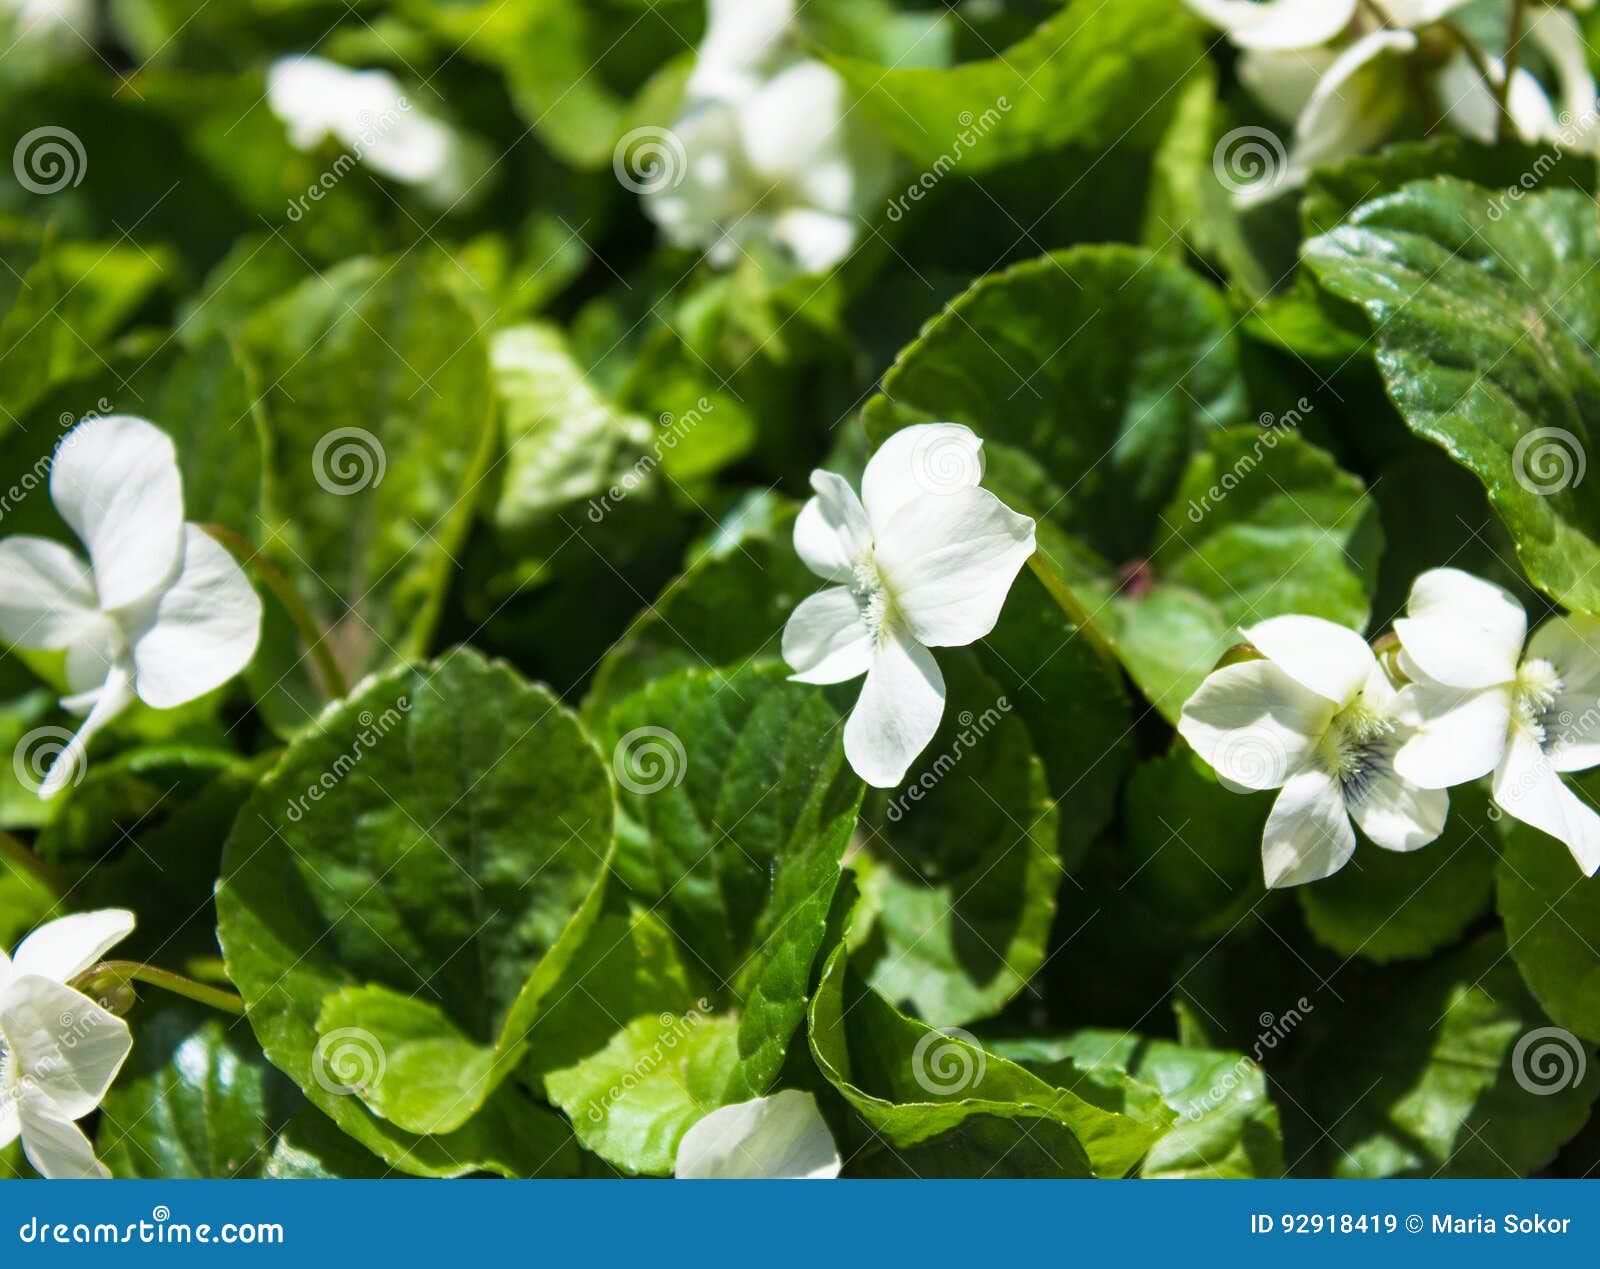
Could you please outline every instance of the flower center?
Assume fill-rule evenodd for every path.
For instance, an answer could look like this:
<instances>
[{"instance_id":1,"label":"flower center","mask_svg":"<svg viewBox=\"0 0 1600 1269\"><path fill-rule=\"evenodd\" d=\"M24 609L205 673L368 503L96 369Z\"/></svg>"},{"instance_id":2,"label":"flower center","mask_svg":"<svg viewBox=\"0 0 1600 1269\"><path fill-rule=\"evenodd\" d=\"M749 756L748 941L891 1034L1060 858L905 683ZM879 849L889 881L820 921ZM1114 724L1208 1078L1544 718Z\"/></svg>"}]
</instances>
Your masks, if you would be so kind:
<instances>
[{"instance_id":1,"label":"flower center","mask_svg":"<svg viewBox=\"0 0 1600 1269\"><path fill-rule=\"evenodd\" d=\"M1515 680L1512 725L1521 727L1531 732L1543 751L1548 748L1555 720L1556 706L1563 689L1563 683L1554 665L1543 658L1526 661L1520 666Z\"/></svg>"},{"instance_id":2,"label":"flower center","mask_svg":"<svg viewBox=\"0 0 1600 1269\"><path fill-rule=\"evenodd\" d=\"M1392 757L1396 727L1391 717L1370 707L1358 696L1353 702L1335 714L1318 747L1318 753L1327 770L1337 779L1347 800L1360 801L1365 795L1373 779Z\"/></svg>"},{"instance_id":3,"label":"flower center","mask_svg":"<svg viewBox=\"0 0 1600 1269\"><path fill-rule=\"evenodd\" d=\"M892 629L897 619L897 610L886 582L877 566L873 555L870 551L854 565L854 582L851 589L862 609L863 619L869 630L874 646L878 646Z\"/></svg>"}]
</instances>

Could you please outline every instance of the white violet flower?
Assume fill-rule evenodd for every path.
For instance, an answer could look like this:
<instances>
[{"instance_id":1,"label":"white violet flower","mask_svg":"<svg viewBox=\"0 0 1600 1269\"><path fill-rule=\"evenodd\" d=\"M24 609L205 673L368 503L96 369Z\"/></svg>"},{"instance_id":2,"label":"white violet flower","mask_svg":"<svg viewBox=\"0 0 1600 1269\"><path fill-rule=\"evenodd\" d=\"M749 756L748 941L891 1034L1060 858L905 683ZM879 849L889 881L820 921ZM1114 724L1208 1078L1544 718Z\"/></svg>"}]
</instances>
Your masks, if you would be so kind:
<instances>
[{"instance_id":1,"label":"white violet flower","mask_svg":"<svg viewBox=\"0 0 1600 1269\"><path fill-rule=\"evenodd\" d=\"M253 657L259 637L262 604L230 553L197 525L185 524L181 477L171 439L151 423L131 416L109 416L81 422L64 437L51 462L50 491L55 506L89 551L88 565L67 546L45 538L16 536L0 541L0 639L18 648L66 652L65 672L70 694L62 707L87 716L74 737L56 758L38 793L50 798L76 776L91 738L137 698L156 709L174 708L202 696L237 675Z\"/></svg>"},{"instance_id":2,"label":"white violet flower","mask_svg":"<svg viewBox=\"0 0 1600 1269\"><path fill-rule=\"evenodd\" d=\"M865 467L860 498L843 477L820 469L810 475L815 496L804 505L794 525L795 550L809 570L834 584L799 603L783 630L782 651L798 682L834 685L866 674L865 685L844 729L844 749L852 768L872 786L898 786L913 761L934 737L945 706L945 684L930 648L968 645L992 631L1014 579L1036 549L1034 521L1007 508L995 495L979 487L982 471L981 440L964 425L942 423L908 426L888 439Z\"/></svg>"},{"instance_id":3,"label":"white violet flower","mask_svg":"<svg viewBox=\"0 0 1600 1269\"><path fill-rule=\"evenodd\" d=\"M105 952L134 929L134 915L121 909L71 915L46 924L24 939L10 959L0 949L0 1150L20 1137L25 1155L37 1171L48 1179L106 1179L111 1173L94 1157L93 1146L75 1122L96 1110L133 1046L128 1025L67 983L100 961Z\"/></svg>"},{"instance_id":4,"label":"white violet flower","mask_svg":"<svg viewBox=\"0 0 1600 1269\"><path fill-rule=\"evenodd\" d=\"M382 70L354 70L316 56L296 55L279 58L267 70L267 99L270 109L286 124L291 144L302 151L314 150L331 136L374 171L399 183L414 187L435 206L451 207L470 198L485 167L473 144L456 130L413 105L394 76Z\"/></svg>"},{"instance_id":5,"label":"white violet flower","mask_svg":"<svg viewBox=\"0 0 1600 1269\"><path fill-rule=\"evenodd\" d=\"M1416 729L1395 758L1406 779L1427 787L1449 787L1493 773L1493 800L1511 816L1565 842L1585 875L1600 872L1600 816L1559 777L1600 765L1600 619L1581 616L1551 617L1528 640L1526 612L1515 598L1498 586L1456 569L1440 568L1422 574L1412 588L1405 617L1394 624L1401 643L1400 668L1413 682L1401 692L1401 707Z\"/></svg>"},{"instance_id":6,"label":"white violet flower","mask_svg":"<svg viewBox=\"0 0 1600 1269\"><path fill-rule=\"evenodd\" d=\"M675 1175L679 1179L833 1179L840 1173L841 1160L834 1140L812 1093L786 1089L772 1095L718 1108L692 1125L681 1140L676 1157Z\"/></svg>"},{"instance_id":7,"label":"white violet flower","mask_svg":"<svg viewBox=\"0 0 1600 1269\"><path fill-rule=\"evenodd\" d=\"M1504 64L1486 55L1487 76L1452 32L1435 36L1428 29L1471 0L1272 0L1186 0L1195 12L1224 31L1241 52L1236 66L1241 83L1272 113L1295 127L1287 163L1270 163L1259 181L1246 185L1236 197L1243 207L1261 203L1303 183L1310 169L1371 150L1391 134L1412 102L1412 59L1419 60L1443 120L1462 134L1486 142L1496 135ZM1505 102L1516 131L1523 141L1572 141L1568 133L1573 120L1592 118L1597 98L1581 30L1571 14L1555 7L1528 12L1523 38L1543 55L1560 83L1560 111L1538 79L1523 67L1513 73Z\"/></svg>"},{"instance_id":8,"label":"white violet flower","mask_svg":"<svg viewBox=\"0 0 1600 1269\"><path fill-rule=\"evenodd\" d=\"M891 160L886 142L852 109L847 87L838 73L821 61L804 57L790 33L794 0L711 0L709 26L688 91L686 107L670 132L682 154L668 154L641 184L644 210L674 245L702 249L713 266L733 264L750 241L766 241L785 251L808 273L823 273L850 255L866 217L886 186Z\"/></svg>"},{"instance_id":9,"label":"white violet flower","mask_svg":"<svg viewBox=\"0 0 1600 1269\"><path fill-rule=\"evenodd\" d=\"M1356 632L1317 617L1294 615L1269 619L1241 632L1262 657L1225 666L1211 673L1183 708L1178 732L1227 784L1246 791L1280 789L1263 835L1263 873L1270 888L1296 885L1330 876L1348 863L1356 844L1352 818L1373 843L1394 851L1413 851L1438 838L1448 815L1448 795L1441 789L1416 788L1396 773L1394 755L1409 734L1397 711L1397 693L1369 645Z\"/></svg>"}]
</instances>

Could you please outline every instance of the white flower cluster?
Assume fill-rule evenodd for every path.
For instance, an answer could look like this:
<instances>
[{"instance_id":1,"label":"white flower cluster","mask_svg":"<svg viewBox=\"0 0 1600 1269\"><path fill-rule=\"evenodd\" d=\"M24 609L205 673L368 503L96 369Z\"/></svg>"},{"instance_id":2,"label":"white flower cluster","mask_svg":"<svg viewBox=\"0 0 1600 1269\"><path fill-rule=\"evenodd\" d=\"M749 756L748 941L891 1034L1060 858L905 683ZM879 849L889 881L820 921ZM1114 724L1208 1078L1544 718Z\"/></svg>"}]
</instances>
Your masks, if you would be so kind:
<instances>
[{"instance_id":1,"label":"white flower cluster","mask_svg":"<svg viewBox=\"0 0 1600 1269\"><path fill-rule=\"evenodd\" d=\"M1572 14L1558 7L1529 8L1521 43L1541 53L1557 82L1555 93L1525 68L1514 69L1507 88L1503 61L1468 46L1449 15L1473 0L1186 0L1191 9L1222 30L1240 51L1237 67L1240 81L1268 111L1294 126L1293 148L1285 167L1239 194L1241 204L1260 203L1302 183L1310 169L1370 150L1393 132L1421 87L1444 123L1466 136L1487 142L1496 138L1501 96L1517 133L1526 142L1559 141L1567 132L1562 120L1593 118L1597 99L1581 29Z\"/></svg>"},{"instance_id":2,"label":"white flower cluster","mask_svg":"<svg viewBox=\"0 0 1600 1269\"><path fill-rule=\"evenodd\" d=\"M708 0L709 25L688 84L686 106L671 130L683 148L683 170L644 193L644 209L674 245L703 249L712 265L730 266L751 241L765 241L787 252L808 273L823 273L847 257L858 238L863 216L887 186L891 160L887 145L852 109L844 80L827 64L807 56L794 32L795 0Z\"/></svg>"},{"instance_id":3,"label":"white flower cluster","mask_svg":"<svg viewBox=\"0 0 1600 1269\"><path fill-rule=\"evenodd\" d=\"M1212 673L1185 705L1178 731L1228 786L1244 791L1281 789L1263 833L1263 863L1268 886L1289 886L1327 877L1345 865L1356 847L1352 819L1375 845L1400 852L1421 848L1441 834L1448 811L1448 788L1492 775L1493 800L1511 816L1565 842L1585 875L1600 872L1600 817L1560 776L1600 765L1600 619L1574 615L1553 617L1528 638L1526 612L1500 587L1458 570L1441 567L1421 575L1411 589L1406 616L1394 623L1399 645L1393 678L1360 634L1309 615L1272 618L1242 632L1261 657L1227 665Z\"/></svg>"}]
</instances>

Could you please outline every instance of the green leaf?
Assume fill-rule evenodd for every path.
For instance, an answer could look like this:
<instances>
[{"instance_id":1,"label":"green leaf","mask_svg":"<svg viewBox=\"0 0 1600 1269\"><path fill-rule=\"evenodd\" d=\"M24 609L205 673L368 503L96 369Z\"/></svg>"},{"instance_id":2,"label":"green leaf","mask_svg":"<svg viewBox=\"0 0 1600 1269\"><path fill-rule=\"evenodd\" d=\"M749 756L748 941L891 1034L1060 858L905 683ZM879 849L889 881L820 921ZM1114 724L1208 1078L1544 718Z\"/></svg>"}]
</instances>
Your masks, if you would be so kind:
<instances>
[{"instance_id":1,"label":"green leaf","mask_svg":"<svg viewBox=\"0 0 1600 1269\"><path fill-rule=\"evenodd\" d=\"M1120 1085L1073 1080L1077 1087L1043 1080L1002 1057L984 1051L967 1032L934 1030L897 1012L850 972L844 945L832 952L809 1009L812 1056L837 1090L912 1170L966 1166L979 1159L986 1169L1017 1147L1021 1152L1012 1167L1045 1176L1122 1176L1135 1166L1173 1120L1172 1112L1152 1105L1146 1091L1125 1082Z\"/></svg>"},{"instance_id":2,"label":"green leaf","mask_svg":"<svg viewBox=\"0 0 1600 1269\"><path fill-rule=\"evenodd\" d=\"M103 1104L97 1138L100 1157L117 1178L245 1179L260 1176L279 1129L305 1102L294 1085L264 1059L245 1023L185 1005L164 1005L158 1012L137 1016L134 1052Z\"/></svg>"},{"instance_id":3,"label":"green leaf","mask_svg":"<svg viewBox=\"0 0 1600 1269\"><path fill-rule=\"evenodd\" d=\"M274 554L298 583L315 616L329 629L339 659L351 675L421 652L435 623L452 562L469 522L492 438L492 382L486 342L446 263L409 256L398 261L352 260L259 310L246 329L246 347L263 387L262 408L270 440L268 523Z\"/></svg>"},{"instance_id":4,"label":"green leaf","mask_svg":"<svg viewBox=\"0 0 1600 1269\"><path fill-rule=\"evenodd\" d=\"M619 412L589 383L559 327L531 324L498 331L491 342L492 363L504 420L506 455L500 474L503 484L493 512L493 522L502 530L525 531L545 526L564 508L599 497L630 472L653 436L653 426L646 420Z\"/></svg>"},{"instance_id":5,"label":"green leaf","mask_svg":"<svg viewBox=\"0 0 1600 1269\"><path fill-rule=\"evenodd\" d=\"M1322 285L1336 296L1360 305L1373 325L1377 364L1394 403L1412 431L1440 446L1481 481L1495 510L1512 534L1523 569L1534 584L1567 608L1600 612L1600 482L1581 480L1600 413L1600 363L1592 349L1600 332L1591 274L1600 256L1593 200L1568 190L1539 191L1516 200L1451 178L1417 182L1356 209L1343 225L1306 244L1306 260Z\"/></svg>"},{"instance_id":6,"label":"green leaf","mask_svg":"<svg viewBox=\"0 0 1600 1269\"><path fill-rule=\"evenodd\" d=\"M855 824L863 787L843 765L837 714L817 689L789 683L777 668L757 665L729 674L685 669L657 679L610 710L604 724L620 789L619 871L650 911L629 911L615 900L574 957L530 1039L528 1071L542 1076L549 1097L567 1112L583 1145L627 1173L670 1174L682 1133L709 1110L766 1092L777 1077L804 1012L813 963L824 938L842 856Z\"/></svg>"},{"instance_id":7,"label":"green leaf","mask_svg":"<svg viewBox=\"0 0 1600 1269\"><path fill-rule=\"evenodd\" d=\"M1324 1135L1315 1148L1328 1174L1338 1177L1503 1177L1528 1175L1545 1166L1586 1121L1600 1087L1600 1069L1570 1036L1559 1080L1541 1064L1540 1049L1562 1038L1549 1036L1548 1022L1521 982L1499 934L1489 934L1452 955L1386 979L1327 1018L1320 1046L1301 1072L1307 1112Z\"/></svg>"},{"instance_id":8,"label":"green leaf","mask_svg":"<svg viewBox=\"0 0 1600 1269\"><path fill-rule=\"evenodd\" d=\"M1449 819L1440 838L1421 849L1407 853L1383 850L1363 838L1353 859L1334 876L1295 889L1311 930L1321 942L1346 956L1359 955L1378 962L1427 955L1458 940L1489 906L1496 858L1494 835L1486 795L1478 785L1463 785L1451 790Z\"/></svg>"},{"instance_id":9,"label":"green leaf","mask_svg":"<svg viewBox=\"0 0 1600 1269\"><path fill-rule=\"evenodd\" d=\"M1171 113L1170 92L1203 56L1192 23L1163 0L1120 0L1112 6L1078 1L1046 20L1029 36L985 59L946 69L917 69L837 57L828 59L862 100L862 105L898 148L919 169L970 174L1073 144L1093 148L1108 146L1132 130L1136 140L1150 142L1159 137Z\"/></svg>"},{"instance_id":10,"label":"green leaf","mask_svg":"<svg viewBox=\"0 0 1600 1269\"><path fill-rule=\"evenodd\" d=\"M577 723L547 692L468 652L457 652L429 665L370 680L295 741L243 810L227 845L217 899L222 950L268 1057L345 1131L395 1166L423 1175L455 1175L479 1169L517 1176L564 1169L572 1163L563 1128L505 1083L477 1110L486 1087L502 1081L524 1051L527 1028L596 914L611 836L613 799L604 761ZM410 1049L423 1010L445 1039L465 1038L494 1054L495 1079L455 1081L439 1071L426 1088ZM416 1135L372 1112L367 1100L413 1123L462 1125L442 1135ZM396 1018L374 1007L374 993L339 996L358 988L379 988L378 1001L408 996L423 1006ZM396 1050L406 1088L381 1094L390 1049ZM361 1005L356 1032L318 1029Z\"/></svg>"},{"instance_id":11,"label":"green leaf","mask_svg":"<svg viewBox=\"0 0 1600 1269\"><path fill-rule=\"evenodd\" d=\"M1559 1025L1590 1041L1600 1041L1600 903L1600 880L1583 876L1566 845L1527 826L1510 821L1496 876L1498 910L1504 920L1511 954L1525 983L1547 1013ZM1583 780L1581 786L1591 800L1600 788L1594 776Z\"/></svg>"},{"instance_id":12,"label":"green leaf","mask_svg":"<svg viewBox=\"0 0 1600 1269\"><path fill-rule=\"evenodd\" d=\"M1139 1169L1141 1177L1222 1179L1276 1177L1284 1173L1282 1133L1277 1110L1269 1098L1265 1076L1258 1065L1242 1054L1189 1047L1123 1032L1087 1030L1057 1040L1023 1040L998 1043L995 1050L1049 1080L1053 1068L1065 1061L1092 1076L1105 1070L1157 1089L1162 1100L1179 1119L1151 1148Z\"/></svg>"},{"instance_id":13,"label":"green leaf","mask_svg":"<svg viewBox=\"0 0 1600 1269\"><path fill-rule=\"evenodd\" d=\"M1194 452L1211 432L1243 420L1246 400L1230 316L1221 298L1188 270L1133 247L1094 246L1069 249L984 277L942 312L900 356L863 414L875 442L913 422L963 422L985 439L989 487L1012 494L1116 564L1148 553L1165 533L1154 531Z\"/></svg>"},{"instance_id":14,"label":"green leaf","mask_svg":"<svg viewBox=\"0 0 1600 1269\"><path fill-rule=\"evenodd\" d=\"M1056 855L1057 809L1028 732L1006 695L977 667L974 656L954 651L941 656L948 694L942 727L899 791L889 797L881 826L867 838L866 850L872 862L862 882L867 903L876 916L854 957L854 967L882 997L934 1026L958 1025L996 1013L1026 985L1044 961L1062 870Z\"/></svg>"}]
</instances>

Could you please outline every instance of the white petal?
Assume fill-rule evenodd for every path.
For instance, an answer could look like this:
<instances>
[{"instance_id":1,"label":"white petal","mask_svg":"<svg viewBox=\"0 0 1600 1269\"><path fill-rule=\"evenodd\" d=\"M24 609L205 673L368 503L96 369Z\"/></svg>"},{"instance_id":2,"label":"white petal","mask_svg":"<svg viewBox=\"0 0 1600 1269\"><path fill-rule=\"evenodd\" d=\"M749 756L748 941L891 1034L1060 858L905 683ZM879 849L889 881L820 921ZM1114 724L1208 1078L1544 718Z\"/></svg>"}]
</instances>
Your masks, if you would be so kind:
<instances>
[{"instance_id":1,"label":"white petal","mask_svg":"<svg viewBox=\"0 0 1600 1269\"><path fill-rule=\"evenodd\" d=\"M872 639L862 615L860 602L847 587L831 587L810 596L797 606L785 626L782 638L782 653L785 660L796 673L791 676L795 681L813 684L831 684L847 681L867 672L872 663Z\"/></svg>"},{"instance_id":2,"label":"white petal","mask_svg":"<svg viewBox=\"0 0 1600 1269\"><path fill-rule=\"evenodd\" d=\"M335 63L313 56L288 56L274 61L266 71L267 104L274 114L286 124L291 144L302 151L314 148L333 130L354 73Z\"/></svg>"},{"instance_id":3,"label":"white petal","mask_svg":"<svg viewBox=\"0 0 1600 1269\"><path fill-rule=\"evenodd\" d=\"M963 424L933 423L906 427L888 438L865 467L862 483L862 501L873 530L880 535L902 506L927 494L950 495L978 486L984 471L981 439Z\"/></svg>"},{"instance_id":4,"label":"white petal","mask_svg":"<svg viewBox=\"0 0 1600 1269\"><path fill-rule=\"evenodd\" d=\"M1396 714L1415 731L1404 741L1395 758L1395 768L1402 777L1420 787L1442 789L1469 782L1492 772L1504 755L1512 705L1511 688L1502 685L1469 692L1421 680L1401 690L1396 705Z\"/></svg>"},{"instance_id":5,"label":"white petal","mask_svg":"<svg viewBox=\"0 0 1600 1269\"><path fill-rule=\"evenodd\" d=\"M1435 95L1447 121L1460 133L1484 143L1491 143L1496 136L1499 113L1497 89L1487 81L1474 61L1465 51L1460 51L1437 72L1434 88Z\"/></svg>"},{"instance_id":6,"label":"white petal","mask_svg":"<svg viewBox=\"0 0 1600 1269\"><path fill-rule=\"evenodd\" d=\"M1405 852L1415 850L1436 840L1442 831L1448 815L1449 797L1445 789L1422 789L1401 778L1391 767L1385 766L1370 776L1359 797L1346 797L1348 812L1369 839L1384 849Z\"/></svg>"},{"instance_id":7,"label":"white petal","mask_svg":"<svg viewBox=\"0 0 1600 1269\"><path fill-rule=\"evenodd\" d=\"M243 670L254 654L259 639L262 606L248 580L229 552L195 524L185 526L183 566L175 581L158 597L150 624L132 641L138 696L154 708L165 709L186 703L223 684Z\"/></svg>"},{"instance_id":8,"label":"white petal","mask_svg":"<svg viewBox=\"0 0 1600 1269\"><path fill-rule=\"evenodd\" d=\"M1379 30L1362 37L1340 54L1319 83L1297 125L1294 163L1305 169L1368 150L1387 137L1405 107L1405 88L1402 70L1396 59L1416 50L1416 37L1405 31Z\"/></svg>"},{"instance_id":9,"label":"white petal","mask_svg":"<svg viewBox=\"0 0 1600 1269\"><path fill-rule=\"evenodd\" d=\"M1544 758L1535 739L1524 728L1517 728L1493 782L1494 801L1511 816L1566 843L1584 874L1592 877L1600 868L1600 815L1561 780L1554 767Z\"/></svg>"},{"instance_id":10,"label":"white petal","mask_svg":"<svg viewBox=\"0 0 1600 1269\"><path fill-rule=\"evenodd\" d=\"M816 469L811 475L811 483L816 495L803 506L796 520L794 534L795 552L811 571L827 580L847 584L855 582L855 567L869 555L872 547L872 535L862 503L846 480L834 473Z\"/></svg>"},{"instance_id":11,"label":"white petal","mask_svg":"<svg viewBox=\"0 0 1600 1269\"><path fill-rule=\"evenodd\" d=\"M719 1108L695 1123L682 1138L677 1152L675 1174L678 1179L831 1179L838 1175L842 1163L835 1143L812 1093L786 1089L773 1095Z\"/></svg>"},{"instance_id":12,"label":"white petal","mask_svg":"<svg viewBox=\"0 0 1600 1269\"><path fill-rule=\"evenodd\" d=\"M111 611L140 601L170 579L176 570L182 551L183 494L174 446L167 435L148 421L130 416L109 416L85 421L71 430L57 449L51 467L51 496L62 516L85 543L91 559L100 609Z\"/></svg>"},{"instance_id":13,"label":"white petal","mask_svg":"<svg viewBox=\"0 0 1600 1269\"><path fill-rule=\"evenodd\" d=\"M1285 123L1295 123L1309 103L1319 82L1337 60L1337 53L1331 49L1276 51L1249 49L1242 52L1236 61L1236 72L1241 83L1265 107Z\"/></svg>"},{"instance_id":14,"label":"white petal","mask_svg":"<svg viewBox=\"0 0 1600 1269\"><path fill-rule=\"evenodd\" d=\"M852 216L807 208L790 208L779 213L773 220L771 232L772 240L789 251L805 272L814 274L826 272L848 257L857 239L859 222Z\"/></svg>"},{"instance_id":15,"label":"white petal","mask_svg":"<svg viewBox=\"0 0 1600 1269\"><path fill-rule=\"evenodd\" d=\"M61 917L40 927L18 945L13 962L15 975L32 975L64 983L100 961L107 950L128 936L135 927L134 913L121 909L106 909Z\"/></svg>"},{"instance_id":16,"label":"white petal","mask_svg":"<svg viewBox=\"0 0 1600 1269\"><path fill-rule=\"evenodd\" d=\"M1473 0L1378 0L1379 7L1383 9L1394 24L1407 27L1418 27L1438 20L1456 9L1473 2Z\"/></svg>"},{"instance_id":17,"label":"white petal","mask_svg":"<svg viewBox=\"0 0 1600 1269\"><path fill-rule=\"evenodd\" d=\"M811 168L847 151L846 121L847 91L841 75L823 62L808 59L788 68L768 81L745 105L740 114L742 144L752 168L768 181L803 181Z\"/></svg>"},{"instance_id":18,"label":"white petal","mask_svg":"<svg viewBox=\"0 0 1600 1269\"><path fill-rule=\"evenodd\" d=\"M94 1156L93 1147L83 1132L40 1090L23 1087L18 1109L24 1151L30 1163L46 1179L75 1180L109 1179L111 1174Z\"/></svg>"},{"instance_id":19,"label":"white petal","mask_svg":"<svg viewBox=\"0 0 1600 1269\"><path fill-rule=\"evenodd\" d=\"M4 1150L13 1143L21 1132L19 1098L15 1092L0 1085L0 1151Z\"/></svg>"},{"instance_id":20,"label":"white petal","mask_svg":"<svg viewBox=\"0 0 1600 1269\"><path fill-rule=\"evenodd\" d=\"M103 687L93 696L93 707L68 744L57 756L39 789L38 796L47 801L71 783L75 783L82 777L88 747L94 736L136 699L131 668L120 664L113 667Z\"/></svg>"},{"instance_id":21,"label":"white petal","mask_svg":"<svg viewBox=\"0 0 1600 1269\"><path fill-rule=\"evenodd\" d=\"M1319 767L1308 768L1291 777L1274 803L1265 828L1263 840L1263 865L1266 884L1272 888L1293 886L1330 876L1344 866L1355 850L1355 836L1336 779Z\"/></svg>"},{"instance_id":22,"label":"white petal","mask_svg":"<svg viewBox=\"0 0 1600 1269\"><path fill-rule=\"evenodd\" d=\"M1270 661L1257 660L1226 666L1209 675L1184 706L1178 728L1184 739L1225 781L1241 789L1258 790L1280 787L1310 758L1336 710L1326 698L1303 687Z\"/></svg>"},{"instance_id":23,"label":"white petal","mask_svg":"<svg viewBox=\"0 0 1600 1269\"><path fill-rule=\"evenodd\" d=\"M1278 49L1301 49L1325 43L1341 33L1355 15L1358 0L1267 0L1266 4L1252 0L1188 0L1189 6L1203 18L1226 31L1231 41L1243 48Z\"/></svg>"},{"instance_id":24,"label":"white petal","mask_svg":"<svg viewBox=\"0 0 1600 1269\"><path fill-rule=\"evenodd\" d=\"M931 652L897 632L886 636L877 647L860 697L846 724L843 747L853 770L873 787L891 788L900 784L912 763L935 735L945 705L944 679Z\"/></svg>"},{"instance_id":25,"label":"white petal","mask_svg":"<svg viewBox=\"0 0 1600 1269\"><path fill-rule=\"evenodd\" d=\"M708 18L706 32L697 51L697 63L688 87L692 94L725 92L728 75L758 68L780 50L795 15L795 0L708 0Z\"/></svg>"},{"instance_id":26,"label":"white petal","mask_svg":"<svg viewBox=\"0 0 1600 1269\"><path fill-rule=\"evenodd\" d=\"M1514 680L1526 633L1526 615L1521 605L1505 589L1459 570L1444 568L1427 571L1414 581L1407 607L1407 616L1393 623L1407 657L1423 674L1441 684L1461 688L1482 688Z\"/></svg>"},{"instance_id":27,"label":"white petal","mask_svg":"<svg viewBox=\"0 0 1600 1269\"><path fill-rule=\"evenodd\" d=\"M987 490L972 487L951 495L924 495L902 506L878 537L875 560L879 573L917 641L928 646L965 646L992 631L1014 580L1036 549L1034 520L1011 511Z\"/></svg>"},{"instance_id":28,"label":"white petal","mask_svg":"<svg viewBox=\"0 0 1600 1269\"><path fill-rule=\"evenodd\" d=\"M1554 68L1560 84L1561 112L1569 117L1568 123L1578 123L1590 117L1597 104L1596 84L1588 65L1585 39L1580 25L1571 14L1558 7L1536 9L1529 17L1526 38L1531 38Z\"/></svg>"},{"instance_id":29,"label":"white petal","mask_svg":"<svg viewBox=\"0 0 1600 1269\"><path fill-rule=\"evenodd\" d=\"M1364 689L1377 664L1374 654L1362 636L1347 627L1312 616L1287 615L1267 620L1241 631L1246 639L1296 682L1340 705L1348 702Z\"/></svg>"},{"instance_id":30,"label":"white petal","mask_svg":"<svg viewBox=\"0 0 1600 1269\"><path fill-rule=\"evenodd\" d=\"M95 1110L131 1050L132 1040L128 1025L86 996L48 978L18 975L0 998L0 1025L18 1073L25 1082L43 1092L67 1118L75 1120Z\"/></svg>"},{"instance_id":31,"label":"white petal","mask_svg":"<svg viewBox=\"0 0 1600 1269\"><path fill-rule=\"evenodd\" d=\"M67 649L104 621L97 607L93 577L87 565L70 549L50 540L27 536L16 536L0 541L0 640L22 649Z\"/></svg>"}]
</instances>

